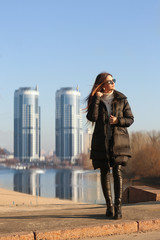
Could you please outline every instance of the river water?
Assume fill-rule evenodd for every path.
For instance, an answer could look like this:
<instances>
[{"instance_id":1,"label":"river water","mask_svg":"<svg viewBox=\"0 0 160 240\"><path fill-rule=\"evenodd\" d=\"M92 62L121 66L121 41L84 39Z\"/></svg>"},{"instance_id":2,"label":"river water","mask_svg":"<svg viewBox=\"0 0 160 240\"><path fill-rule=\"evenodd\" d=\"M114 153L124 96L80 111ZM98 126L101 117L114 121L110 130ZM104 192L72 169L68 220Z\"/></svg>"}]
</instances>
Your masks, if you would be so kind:
<instances>
[{"instance_id":1,"label":"river water","mask_svg":"<svg viewBox=\"0 0 160 240\"><path fill-rule=\"evenodd\" d=\"M101 204L105 203L101 188L100 181L100 175L99 171L86 170L54 169L47 169L41 170L43 169L25 170L20 170L5 168L0 167L0 188L3 188L24 193L31 194L35 196L39 196L51 198L69 199L77 202L81 202L93 204ZM132 182L128 181L125 181L123 187L124 189L128 186L132 185ZM111 188L113 194L113 180L111 176Z\"/></svg>"}]
</instances>

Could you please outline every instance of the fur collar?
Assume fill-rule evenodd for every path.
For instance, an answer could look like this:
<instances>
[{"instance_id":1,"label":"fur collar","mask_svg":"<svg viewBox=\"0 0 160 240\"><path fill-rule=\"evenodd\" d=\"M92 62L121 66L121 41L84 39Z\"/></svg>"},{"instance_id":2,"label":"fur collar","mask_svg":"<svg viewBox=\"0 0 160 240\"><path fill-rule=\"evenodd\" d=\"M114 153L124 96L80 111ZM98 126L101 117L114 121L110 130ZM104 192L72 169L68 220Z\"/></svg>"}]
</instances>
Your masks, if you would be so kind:
<instances>
[{"instance_id":1,"label":"fur collar","mask_svg":"<svg viewBox=\"0 0 160 240\"><path fill-rule=\"evenodd\" d=\"M114 90L114 99L126 99L127 97L122 93L116 90Z\"/></svg>"}]
</instances>

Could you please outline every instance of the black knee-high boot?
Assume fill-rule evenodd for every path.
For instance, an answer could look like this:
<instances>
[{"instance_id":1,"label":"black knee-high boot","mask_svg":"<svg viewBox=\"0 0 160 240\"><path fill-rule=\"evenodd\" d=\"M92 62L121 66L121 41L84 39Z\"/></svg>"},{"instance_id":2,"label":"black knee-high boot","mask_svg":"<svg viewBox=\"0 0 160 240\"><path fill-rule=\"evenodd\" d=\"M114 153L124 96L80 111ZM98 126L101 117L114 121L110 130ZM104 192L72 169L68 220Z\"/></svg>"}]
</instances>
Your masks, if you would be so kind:
<instances>
[{"instance_id":1,"label":"black knee-high boot","mask_svg":"<svg viewBox=\"0 0 160 240\"><path fill-rule=\"evenodd\" d=\"M113 215L113 208L112 197L111 193L110 178L110 174L109 170L100 169L101 171L101 182L102 190L104 195L104 199L105 197L107 207L106 212L106 216L108 217L112 217Z\"/></svg>"},{"instance_id":2,"label":"black knee-high boot","mask_svg":"<svg viewBox=\"0 0 160 240\"><path fill-rule=\"evenodd\" d=\"M119 165L117 165L113 167L113 173L114 181L114 185L115 201L115 213L114 218L117 219L121 219L122 217L121 203L122 201L122 176L121 167L123 166Z\"/></svg>"}]
</instances>

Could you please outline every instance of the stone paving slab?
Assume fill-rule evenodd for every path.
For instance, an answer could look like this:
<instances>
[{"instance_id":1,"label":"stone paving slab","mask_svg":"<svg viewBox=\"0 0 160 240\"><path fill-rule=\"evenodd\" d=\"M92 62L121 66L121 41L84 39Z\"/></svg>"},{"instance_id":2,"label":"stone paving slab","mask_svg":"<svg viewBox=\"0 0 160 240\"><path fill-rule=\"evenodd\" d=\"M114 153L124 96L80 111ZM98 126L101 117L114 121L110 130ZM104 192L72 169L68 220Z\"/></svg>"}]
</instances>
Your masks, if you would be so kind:
<instances>
[{"instance_id":1,"label":"stone paving slab","mask_svg":"<svg viewBox=\"0 0 160 240\"><path fill-rule=\"evenodd\" d=\"M77 239L89 237L95 237L111 235L116 234L124 234L137 232L137 222L124 222L126 223L109 224L98 226L92 226L79 228L75 228L66 230L62 230L46 232L40 232L36 233L36 239L39 240L45 239L48 240L56 239L56 240L60 239L61 240Z\"/></svg>"},{"instance_id":2,"label":"stone paving slab","mask_svg":"<svg viewBox=\"0 0 160 240\"><path fill-rule=\"evenodd\" d=\"M138 231L140 232L151 231L156 230L160 230L160 219L156 219L154 220L148 220L138 221Z\"/></svg>"},{"instance_id":3,"label":"stone paving slab","mask_svg":"<svg viewBox=\"0 0 160 240\"><path fill-rule=\"evenodd\" d=\"M0 240L35 240L35 235L32 231L31 233L20 233L8 234L4 234L0 235Z\"/></svg>"},{"instance_id":4,"label":"stone paving slab","mask_svg":"<svg viewBox=\"0 0 160 240\"><path fill-rule=\"evenodd\" d=\"M143 232L139 232L127 234L114 235L98 237L97 239L97 237L87 238L83 238L80 240L160 240L160 230L155 230L157 231Z\"/></svg>"}]
</instances>

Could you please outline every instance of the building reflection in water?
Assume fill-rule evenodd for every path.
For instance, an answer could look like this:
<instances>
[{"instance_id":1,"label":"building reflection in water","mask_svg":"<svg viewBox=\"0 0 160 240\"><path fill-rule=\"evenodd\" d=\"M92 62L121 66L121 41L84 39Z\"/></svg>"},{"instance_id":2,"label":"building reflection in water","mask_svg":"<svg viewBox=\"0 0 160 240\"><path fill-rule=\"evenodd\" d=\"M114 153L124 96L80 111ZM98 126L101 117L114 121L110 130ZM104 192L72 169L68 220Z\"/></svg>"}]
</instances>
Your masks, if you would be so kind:
<instances>
[{"instance_id":1,"label":"building reflection in water","mask_svg":"<svg viewBox=\"0 0 160 240\"><path fill-rule=\"evenodd\" d=\"M56 174L56 197L57 197L61 199L72 199L72 173L69 169L69 171L58 171Z\"/></svg>"},{"instance_id":2,"label":"building reflection in water","mask_svg":"<svg viewBox=\"0 0 160 240\"><path fill-rule=\"evenodd\" d=\"M73 170L59 170L51 169L49 170L35 170L15 171L14 178L14 190L17 191L34 195L34 196L51 197L53 198L68 199L78 202L95 203L104 203L104 200L100 184L100 176L99 172L95 171Z\"/></svg>"},{"instance_id":3,"label":"building reflection in water","mask_svg":"<svg viewBox=\"0 0 160 240\"><path fill-rule=\"evenodd\" d=\"M35 171L37 170L26 170L24 171L16 171L14 175L14 184L13 182L14 191L23 192L23 193L32 194L34 196L41 196L40 179L40 174L44 172L40 170Z\"/></svg>"}]
</instances>

